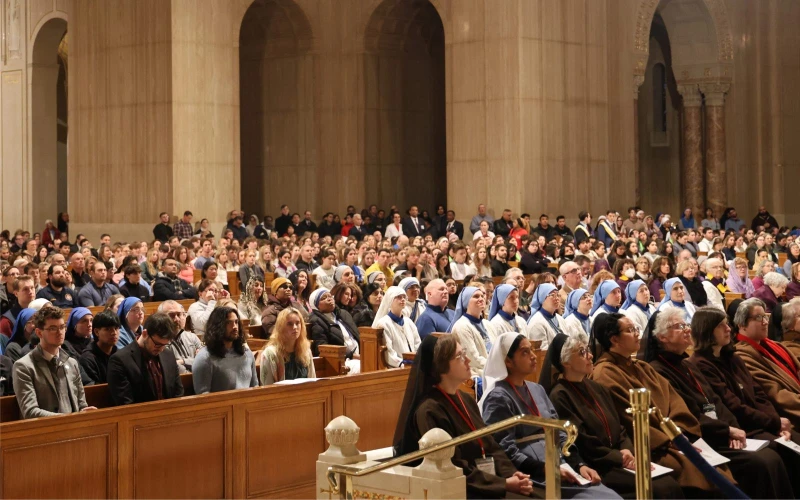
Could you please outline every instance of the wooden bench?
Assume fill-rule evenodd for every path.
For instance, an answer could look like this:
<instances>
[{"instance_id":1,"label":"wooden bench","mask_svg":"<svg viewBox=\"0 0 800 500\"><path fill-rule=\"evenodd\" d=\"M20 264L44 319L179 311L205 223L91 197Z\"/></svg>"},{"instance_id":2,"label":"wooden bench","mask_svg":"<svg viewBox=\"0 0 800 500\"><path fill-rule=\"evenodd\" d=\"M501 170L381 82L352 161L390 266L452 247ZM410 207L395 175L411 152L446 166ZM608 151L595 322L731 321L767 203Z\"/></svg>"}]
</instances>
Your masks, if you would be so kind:
<instances>
[{"instance_id":1,"label":"wooden bench","mask_svg":"<svg viewBox=\"0 0 800 500\"><path fill-rule=\"evenodd\" d=\"M737 258L741 258L747 260L747 257L746 252L736 252L736 254L735 254Z\"/></svg>"},{"instance_id":2,"label":"wooden bench","mask_svg":"<svg viewBox=\"0 0 800 500\"><path fill-rule=\"evenodd\" d=\"M741 293L726 292L724 298L724 299L726 310L734 300L741 299L745 299L745 294Z\"/></svg>"},{"instance_id":3,"label":"wooden bench","mask_svg":"<svg viewBox=\"0 0 800 500\"><path fill-rule=\"evenodd\" d=\"M164 301L157 302L142 302L145 310L145 319L156 312L158 308ZM176 301L180 304L188 311L188 308L196 301L193 299L184 299ZM105 309L105 306L93 306L88 308L93 315L97 315ZM64 308L65 321L67 320L73 308Z\"/></svg>"},{"instance_id":4,"label":"wooden bench","mask_svg":"<svg viewBox=\"0 0 800 500\"><path fill-rule=\"evenodd\" d=\"M240 283L238 271L226 271L228 283L228 290L231 297L235 297L237 301L241 293L242 287ZM202 271L197 269L193 269L193 285L199 282L202 278Z\"/></svg>"},{"instance_id":5,"label":"wooden bench","mask_svg":"<svg viewBox=\"0 0 800 500\"><path fill-rule=\"evenodd\" d=\"M777 252L778 261L778 265L782 268L787 260L788 260L788 256L787 253L782 252L778 253Z\"/></svg>"}]
</instances>

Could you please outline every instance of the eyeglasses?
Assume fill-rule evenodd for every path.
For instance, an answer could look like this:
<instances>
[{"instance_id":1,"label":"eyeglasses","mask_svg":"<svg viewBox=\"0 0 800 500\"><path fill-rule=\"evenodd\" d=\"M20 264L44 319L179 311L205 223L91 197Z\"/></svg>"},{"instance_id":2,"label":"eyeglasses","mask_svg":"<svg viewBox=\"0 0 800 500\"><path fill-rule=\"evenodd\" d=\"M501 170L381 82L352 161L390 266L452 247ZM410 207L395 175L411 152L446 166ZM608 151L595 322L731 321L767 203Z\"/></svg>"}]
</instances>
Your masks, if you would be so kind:
<instances>
[{"instance_id":1,"label":"eyeglasses","mask_svg":"<svg viewBox=\"0 0 800 500\"><path fill-rule=\"evenodd\" d=\"M155 341L153 337L149 337L150 340L156 348L161 349L168 347L171 343L172 342L160 343L156 341Z\"/></svg>"},{"instance_id":2,"label":"eyeglasses","mask_svg":"<svg viewBox=\"0 0 800 500\"><path fill-rule=\"evenodd\" d=\"M577 273L580 271L580 268L577 268L577 267L573 269L565 273L564 272L564 276Z\"/></svg>"},{"instance_id":3,"label":"eyeglasses","mask_svg":"<svg viewBox=\"0 0 800 500\"><path fill-rule=\"evenodd\" d=\"M139 314L144 314L144 308L134 308L129 311L130 313Z\"/></svg>"},{"instance_id":4,"label":"eyeglasses","mask_svg":"<svg viewBox=\"0 0 800 500\"><path fill-rule=\"evenodd\" d=\"M44 328L44 331L46 331L50 333L55 333L64 332L68 329L66 325L62 325L60 326L52 326Z\"/></svg>"},{"instance_id":5,"label":"eyeglasses","mask_svg":"<svg viewBox=\"0 0 800 500\"><path fill-rule=\"evenodd\" d=\"M623 330L622 329L622 333L627 333L636 334L638 335L641 331L641 329L637 326L632 326L627 329Z\"/></svg>"},{"instance_id":6,"label":"eyeglasses","mask_svg":"<svg viewBox=\"0 0 800 500\"><path fill-rule=\"evenodd\" d=\"M760 314L762 315L751 316L749 319L755 320L764 323L768 321L769 320L769 316L765 314Z\"/></svg>"},{"instance_id":7,"label":"eyeglasses","mask_svg":"<svg viewBox=\"0 0 800 500\"><path fill-rule=\"evenodd\" d=\"M458 359L462 361L462 362L466 362L468 358L468 357L464 351L457 352L454 359Z\"/></svg>"},{"instance_id":8,"label":"eyeglasses","mask_svg":"<svg viewBox=\"0 0 800 500\"><path fill-rule=\"evenodd\" d=\"M582 358L588 358L591 354L591 352L585 347L581 347L577 350L577 354Z\"/></svg>"},{"instance_id":9,"label":"eyeglasses","mask_svg":"<svg viewBox=\"0 0 800 500\"><path fill-rule=\"evenodd\" d=\"M689 325L685 323L679 323L677 324L670 325L669 324L668 329L674 329L683 332L690 329L690 325Z\"/></svg>"}]
</instances>

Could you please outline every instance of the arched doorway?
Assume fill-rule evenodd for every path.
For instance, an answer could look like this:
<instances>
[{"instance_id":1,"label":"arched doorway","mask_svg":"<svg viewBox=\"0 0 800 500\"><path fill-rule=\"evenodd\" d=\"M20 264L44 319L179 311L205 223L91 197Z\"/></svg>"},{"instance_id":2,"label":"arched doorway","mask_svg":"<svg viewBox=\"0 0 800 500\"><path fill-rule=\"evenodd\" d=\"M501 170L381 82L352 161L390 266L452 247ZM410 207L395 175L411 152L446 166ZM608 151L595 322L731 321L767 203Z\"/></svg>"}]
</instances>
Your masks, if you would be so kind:
<instances>
[{"instance_id":1,"label":"arched doorway","mask_svg":"<svg viewBox=\"0 0 800 500\"><path fill-rule=\"evenodd\" d=\"M249 213L276 213L281 203L300 208L312 206L313 190L309 189L312 183L316 160L314 135L313 92L313 58L311 54L312 36L310 25L301 8L291 0L255 0L246 12L241 26L239 54L240 74L241 189L242 209Z\"/></svg>"},{"instance_id":2,"label":"arched doorway","mask_svg":"<svg viewBox=\"0 0 800 500\"><path fill-rule=\"evenodd\" d=\"M68 64L67 21L60 18L52 18L43 24L36 35L33 48L30 75L31 135L32 213L32 224L37 230L43 226L46 219L56 221L58 213L67 211L67 156L68 110L67 98L68 88Z\"/></svg>"},{"instance_id":3,"label":"arched doorway","mask_svg":"<svg viewBox=\"0 0 800 500\"><path fill-rule=\"evenodd\" d=\"M395 205L402 211L412 204L432 211L437 204L446 204L447 189L446 158L445 59L444 30L441 18L429 0L385 0L378 6L369 19L365 34L365 107L364 144L366 200L384 207Z\"/></svg>"}]
</instances>

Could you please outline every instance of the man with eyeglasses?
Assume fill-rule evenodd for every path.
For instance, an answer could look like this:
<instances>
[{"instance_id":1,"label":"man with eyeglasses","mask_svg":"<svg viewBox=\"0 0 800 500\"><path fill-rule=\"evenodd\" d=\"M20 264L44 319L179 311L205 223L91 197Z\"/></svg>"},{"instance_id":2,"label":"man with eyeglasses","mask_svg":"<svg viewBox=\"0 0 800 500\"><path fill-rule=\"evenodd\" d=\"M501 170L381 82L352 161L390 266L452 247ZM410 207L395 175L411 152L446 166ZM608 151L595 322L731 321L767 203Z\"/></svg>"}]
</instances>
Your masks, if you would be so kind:
<instances>
[{"instance_id":1,"label":"man with eyeglasses","mask_svg":"<svg viewBox=\"0 0 800 500\"><path fill-rule=\"evenodd\" d=\"M65 339L66 327L61 309L47 306L41 309L35 316L36 332L39 339L38 345L14 364L13 371L13 385L22 418L28 419L97 409L87 404L81 379L80 368L77 360L69 357L67 353L61 349Z\"/></svg>"},{"instance_id":2,"label":"man with eyeglasses","mask_svg":"<svg viewBox=\"0 0 800 500\"><path fill-rule=\"evenodd\" d=\"M768 338L769 315L765 314L765 303L755 297L742 302L736 311L734 322L739 328L737 336L736 353L744 362L754 379L759 383L781 416L790 420L794 427L800 427L800 360L779 343Z\"/></svg>"},{"instance_id":3,"label":"man with eyeglasses","mask_svg":"<svg viewBox=\"0 0 800 500\"><path fill-rule=\"evenodd\" d=\"M203 344L196 334L185 329L187 314L184 310L183 306L177 302L172 300L168 300L159 305L158 312L166 313L174 323L177 333L175 338L167 348L172 352L176 359L180 373L191 372L196 355Z\"/></svg>"},{"instance_id":4,"label":"man with eyeglasses","mask_svg":"<svg viewBox=\"0 0 800 500\"><path fill-rule=\"evenodd\" d=\"M569 293L581 287L582 281L582 273L579 265L572 261L569 261L562 264L559 269L560 276L563 280L563 284L559 292L560 303L559 308L559 314L563 315L565 306Z\"/></svg>"},{"instance_id":5,"label":"man with eyeglasses","mask_svg":"<svg viewBox=\"0 0 800 500\"><path fill-rule=\"evenodd\" d=\"M145 320L143 331L136 341L120 350L110 358L108 368L108 383L110 392L115 405L124 405L180 397L184 394L176 359L171 350L166 349L175 337L176 329L174 322L166 313L157 312Z\"/></svg>"}]
</instances>

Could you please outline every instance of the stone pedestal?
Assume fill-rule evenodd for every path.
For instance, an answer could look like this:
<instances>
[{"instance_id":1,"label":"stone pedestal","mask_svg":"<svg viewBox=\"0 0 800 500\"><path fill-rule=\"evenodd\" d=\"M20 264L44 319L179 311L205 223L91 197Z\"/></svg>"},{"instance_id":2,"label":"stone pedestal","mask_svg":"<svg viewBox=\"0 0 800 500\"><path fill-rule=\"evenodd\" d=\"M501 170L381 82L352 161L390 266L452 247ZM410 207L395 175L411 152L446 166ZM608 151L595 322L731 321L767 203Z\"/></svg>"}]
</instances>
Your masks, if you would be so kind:
<instances>
[{"instance_id":1,"label":"stone pedestal","mask_svg":"<svg viewBox=\"0 0 800 500\"><path fill-rule=\"evenodd\" d=\"M703 166L702 137L702 121L701 112L702 98L697 85L679 85L678 89L683 97L683 121L682 125L683 147L681 162L681 183L682 189L681 208L690 207L695 215L704 214L704 194L705 180Z\"/></svg>"},{"instance_id":2,"label":"stone pedestal","mask_svg":"<svg viewBox=\"0 0 800 500\"><path fill-rule=\"evenodd\" d=\"M725 127L724 104L725 95L730 86L724 83L701 85L700 89L705 97L706 156L705 180L706 188L706 206L713 209L718 217L723 209L728 206L727 191L726 135Z\"/></svg>"}]
</instances>

